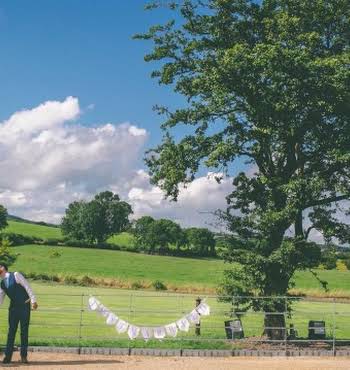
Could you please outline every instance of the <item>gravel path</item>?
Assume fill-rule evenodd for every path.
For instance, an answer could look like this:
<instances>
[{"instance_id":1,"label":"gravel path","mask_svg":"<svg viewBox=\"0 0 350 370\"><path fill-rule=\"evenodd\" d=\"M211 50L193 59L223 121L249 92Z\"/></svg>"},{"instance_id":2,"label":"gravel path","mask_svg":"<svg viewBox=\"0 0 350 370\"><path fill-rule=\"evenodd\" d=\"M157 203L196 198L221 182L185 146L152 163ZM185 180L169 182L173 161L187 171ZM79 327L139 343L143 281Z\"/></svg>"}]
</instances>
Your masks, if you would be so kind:
<instances>
[{"instance_id":1,"label":"gravel path","mask_svg":"<svg viewBox=\"0 0 350 370\"><path fill-rule=\"evenodd\" d=\"M99 369L142 370L169 370L173 369L190 370L230 370L234 369L255 370L333 370L350 370L350 358L330 358L324 357L284 358L280 357L272 358L237 357L225 358L183 357L168 357L118 356L86 355L43 353L30 353L29 359L31 362L28 366L18 363L18 356L14 356L14 362L10 365L3 365L4 367L12 369L22 368L39 370L52 369Z\"/></svg>"}]
</instances>

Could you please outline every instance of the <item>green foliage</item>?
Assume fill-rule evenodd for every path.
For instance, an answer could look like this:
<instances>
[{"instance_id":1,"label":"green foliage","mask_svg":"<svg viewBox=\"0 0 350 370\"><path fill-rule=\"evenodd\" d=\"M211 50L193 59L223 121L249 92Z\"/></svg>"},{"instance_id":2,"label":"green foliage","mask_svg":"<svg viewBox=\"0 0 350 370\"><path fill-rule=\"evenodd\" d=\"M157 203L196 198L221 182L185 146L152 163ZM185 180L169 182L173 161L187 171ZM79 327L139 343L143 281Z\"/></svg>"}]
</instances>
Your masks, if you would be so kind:
<instances>
[{"instance_id":1,"label":"green foliage","mask_svg":"<svg viewBox=\"0 0 350 370\"><path fill-rule=\"evenodd\" d=\"M137 281L136 281L132 283L131 288L131 289L136 290L142 289L143 288L143 284L141 282Z\"/></svg>"},{"instance_id":2,"label":"green foliage","mask_svg":"<svg viewBox=\"0 0 350 370\"><path fill-rule=\"evenodd\" d=\"M214 238L214 234L209 230L205 228L197 228L193 227L185 230L185 232L188 244L200 255L204 256L207 255L215 255L215 247L216 243Z\"/></svg>"},{"instance_id":3,"label":"green foliage","mask_svg":"<svg viewBox=\"0 0 350 370\"><path fill-rule=\"evenodd\" d=\"M5 238L2 238L0 242L0 263L4 263L8 266L12 265L15 261L17 257L16 255L11 252L10 248L11 244L9 240Z\"/></svg>"},{"instance_id":4,"label":"green foliage","mask_svg":"<svg viewBox=\"0 0 350 370\"><path fill-rule=\"evenodd\" d=\"M135 37L154 41L154 49L145 57L145 61L156 61L160 68L152 74L161 84L172 85L188 104L174 111L158 106L158 112L167 116L163 124L164 138L161 144L148 152L146 160L150 170L152 182L159 185L168 196L176 200L181 186L192 181L199 169L205 167L216 170L218 182L226 175L234 175L232 194L227 197L228 209L219 214L230 232L238 237L241 243L226 254L227 260L240 262L240 275L233 272L226 289L245 295L285 295L292 283L292 277L296 269L306 269L318 265L320 254L315 245L307 241L313 228L321 233L328 242L334 237L344 243L350 241L350 228L336 216L338 202L350 199L350 21L350 4L348 0L331 1L243 0L226 1L218 0L197 1L186 0L174 8L182 17L181 22L171 21L164 25L151 27L148 33ZM245 159L254 171L249 176L245 173L234 174L236 159ZM184 125L190 126L185 137L173 136L172 129ZM279 312L283 304L277 303L275 307L265 307ZM293 236L286 240L287 231ZM250 300L242 300L243 305Z\"/></svg>"},{"instance_id":5,"label":"green foliage","mask_svg":"<svg viewBox=\"0 0 350 370\"><path fill-rule=\"evenodd\" d=\"M337 256L336 251L334 248L330 248L323 251L321 259L321 262L325 269L330 270L335 269L337 266Z\"/></svg>"},{"instance_id":6,"label":"green foliage","mask_svg":"<svg viewBox=\"0 0 350 370\"><path fill-rule=\"evenodd\" d=\"M131 206L128 203L121 201L118 195L108 191L97 194L93 200L89 202L81 201L77 201L70 204L62 221L61 229L64 235L72 239L85 240L96 243L102 243L114 234L125 231L129 225L129 217L132 212Z\"/></svg>"},{"instance_id":7,"label":"green foliage","mask_svg":"<svg viewBox=\"0 0 350 370\"><path fill-rule=\"evenodd\" d=\"M184 232L178 224L170 220L164 219L155 220L149 216L144 216L134 222L132 230L138 244L144 248L149 253L164 253L168 249L170 244L175 244L179 247L186 243Z\"/></svg>"},{"instance_id":8,"label":"green foliage","mask_svg":"<svg viewBox=\"0 0 350 370\"><path fill-rule=\"evenodd\" d=\"M0 205L0 230L6 228L8 225L7 220L8 214L6 208L4 206Z\"/></svg>"},{"instance_id":9,"label":"green foliage","mask_svg":"<svg viewBox=\"0 0 350 370\"><path fill-rule=\"evenodd\" d=\"M156 290L167 290L167 289L166 285L163 282L159 280L155 280L152 284L153 288Z\"/></svg>"},{"instance_id":10,"label":"green foliage","mask_svg":"<svg viewBox=\"0 0 350 370\"><path fill-rule=\"evenodd\" d=\"M59 251L53 250L50 254L50 258L57 258L61 257L61 253L57 252Z\"/></svg>"},{"instance_id":11,"label":"green foliage","mask_svg":"<svg viewBox=\"0 0 350 370\"><path fill-rule=\"evenodd\" d=\"M350 270L350 257L346 259L345 258L344 262L348 270Z\"/></svg>"}]
</instances>

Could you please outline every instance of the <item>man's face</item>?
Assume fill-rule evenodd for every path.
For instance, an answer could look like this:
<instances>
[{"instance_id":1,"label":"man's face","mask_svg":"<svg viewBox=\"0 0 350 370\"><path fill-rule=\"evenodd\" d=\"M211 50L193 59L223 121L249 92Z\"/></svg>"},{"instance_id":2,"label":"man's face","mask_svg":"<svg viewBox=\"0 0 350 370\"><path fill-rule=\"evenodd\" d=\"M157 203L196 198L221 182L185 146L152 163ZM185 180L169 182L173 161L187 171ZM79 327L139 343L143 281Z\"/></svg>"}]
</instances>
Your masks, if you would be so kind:
<instances>
[{"instance_id":1,"label":"man's face","mask_svg":"<svg viewBox=\"0 0 350 370\"><path fill-rule=\"evenodd\" d=\"M0 265L0 277L3 278L5 277L7 271L6 270L4 266Z\"/></svg>"}]
</instances>

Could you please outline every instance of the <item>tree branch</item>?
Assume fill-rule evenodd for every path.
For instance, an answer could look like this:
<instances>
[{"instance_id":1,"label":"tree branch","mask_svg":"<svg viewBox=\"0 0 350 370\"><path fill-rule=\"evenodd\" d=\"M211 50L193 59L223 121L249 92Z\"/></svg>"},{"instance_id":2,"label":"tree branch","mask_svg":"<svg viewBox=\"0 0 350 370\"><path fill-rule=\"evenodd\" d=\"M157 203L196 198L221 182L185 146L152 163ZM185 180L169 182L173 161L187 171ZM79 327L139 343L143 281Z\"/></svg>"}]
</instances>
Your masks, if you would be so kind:
<instances>
[{"instance_id":1,"label":"tree branch","mask_svg":"<svg viewBox=\"0 0 350 370\"><path fill-rule=\"evenodd\" d=\"M306 205L305 209L311 207L313 207L323 205L348 199L349 197L349 195L339 195L341 196L336 196L323 199L318 200L313 202Z\"/></svg>"}]
</instances>

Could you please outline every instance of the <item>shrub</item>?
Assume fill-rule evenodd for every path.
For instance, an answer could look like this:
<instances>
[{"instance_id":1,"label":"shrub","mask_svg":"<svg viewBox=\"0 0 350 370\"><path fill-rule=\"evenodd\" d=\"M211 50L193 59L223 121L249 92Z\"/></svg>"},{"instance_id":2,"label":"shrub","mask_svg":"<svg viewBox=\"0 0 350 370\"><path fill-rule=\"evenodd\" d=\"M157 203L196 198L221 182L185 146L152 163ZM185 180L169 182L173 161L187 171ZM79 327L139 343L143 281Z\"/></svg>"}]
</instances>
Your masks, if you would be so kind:
<instances>
[{"instance_id":1,"label":"shrub","mask_svg":"<svg viewBox=\"0 0 350 370\"><path fill-rule=\"evenodd\" d=\"M12 233L1 233L0 235L0 239L2 240L7 239L10 243L12 246L16 246L20 245L29 244L35 243L38 239L30 236L25 236L20 234Z\"/></svg>"},{"instance_id":2,"label":"shrub","mask_svg":"<svg viewBox=\"0 0 350 370\"><path fill-rule=\"evenodd\" d=\"M132 283L131 288L131 289L136 290L142 289L143 288L143 284L141 282L137 281L136 281Z\"/></svg>"},{"instance_id":3,"label":"shrub","mask_svg":"<svg viewBox=\"0 0 350 370\"><path fill-rule=\"evenodd\" d=\"M56 246L62 243L62 239L54 238L48 238L50 239L45 239L43 240L43 244L51 246Z\"/></svg>"},{"instance_id":4,"label":"shrub","mask_svg":"<svg viewBox=\"0 0 350 370\"><path fill-rule=\"evenodd\" d=\"M161 281L159 280L157 280L153 282L152 285L155 290L167 290L167 286Z\"/></svg>"},{"instance_id":5,"label":"shrub","mask_svg":"<svg viewBox=\"0 0 350 370\"><path fill-rule=\"evenodd\" d=\"M57 251L52 251L50 255L50 258L56 258L61 257L61 253L60 253Z\"/></svg>"},{"instance_id":6,"label":"shrub","mask_svg":"<svg viewBox=\"0 0 350 370\"><path fill-rule=\"evenodd\" d=\"M64 279L64 283L66 284L73 285L77 285L78 283L78 279L72 276L68 275L69 276L65 276Z\"/></svg>"},{"instance_id":7,"label":"shrub","mask_svg":"<svg viewBox=\"0 0 350 370\"><path fill-rule=\"evenodd\" d=\"M341 260L337 260L336 265L336 269L339 271L347 271L347 267L345 263L343 263L345 262Z\"/></svg>"},{"instance_id":8,"label":"shrub","mask_svg":"<svg viewBox=\"0 0 350 370\"><path fill-rule=\"evenodd\" d=\"M2 239L0 242L0 262L7 264L9 266L13 264L16 259L17 256L13 254L10 250L11 242L6 238L2 238Z\"/></svg>"},{"instance_id":9,"label":"shrub","mask_svg":"<svg viewBox=\"0 0 350 370\"><path fill-rule=\"evenodd\" d=\"M344 262L348 270L350 270L350 258L348 258L344 260Z\"/></svg>"},{"instance_id":10,"label":"shrub","mask_svg":"<svg viewBox=\"0 0 350 370\"><path fill-rule=\"evenodd\" d=\"M336 268L337 258L336 251L332 248L323 251L321 260L322 264L326 270L331 270Z\"/></svg>"},{"instance_id":11,"label":"shrub","mask_svg":"<svg viewBox=\"0 0 350 370\"><path fill-rule=\"evenodd\" d=\"M81 280L80 283L80 285L85 286L89 286L94 285L94 280L88 276L86 275L84 275Z\"/></svg>"}]
</instances>

